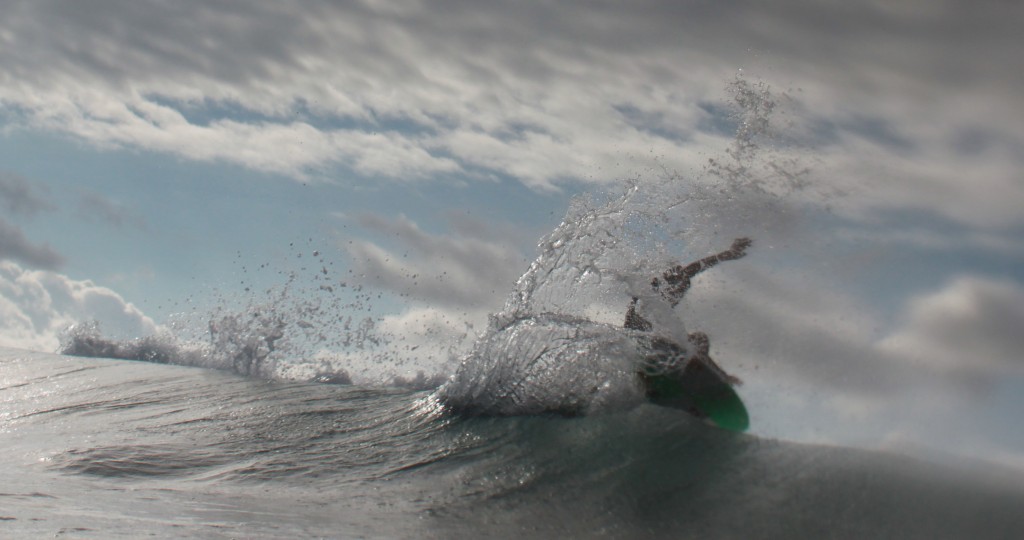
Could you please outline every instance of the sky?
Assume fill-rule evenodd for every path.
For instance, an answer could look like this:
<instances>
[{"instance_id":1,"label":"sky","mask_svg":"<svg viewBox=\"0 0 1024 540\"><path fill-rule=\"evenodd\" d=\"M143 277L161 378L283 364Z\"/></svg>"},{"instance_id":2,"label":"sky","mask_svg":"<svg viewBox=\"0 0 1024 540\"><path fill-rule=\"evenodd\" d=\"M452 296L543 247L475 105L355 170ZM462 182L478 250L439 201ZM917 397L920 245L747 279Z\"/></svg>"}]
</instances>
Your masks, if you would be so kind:
<instances>
[{"instance_id":1,"label":"sky","mask_svg":"<svg viewBox=\"0 0 1024 540\"><path fill-rule=\"evenodd\" d=\"M756 211L721 229L755 238L750 257L698 282L682 308L687 325L710 334L716 360L744 379L743 393L759 435L974 458L1024 469L1024 276L1024 69L1020 3L991 0L710 2L705 0L624 2L304 1L207 2L6 0L0 27L0 345L52 351L67 325L95 318L111 333L130 337L155 332L180 312L208 309L224 297L278 284L290 270L307 279L322 269L379 294L367 309L384 328L441 355L445 342L481 329L536 253L536 242L562 219L571 197L673 172L696 182L733 139L730 84L739 79L775 95L771 163L798 163L812 188L786 194L785 213L758 224Z\"/></svg>"}]
</instances>

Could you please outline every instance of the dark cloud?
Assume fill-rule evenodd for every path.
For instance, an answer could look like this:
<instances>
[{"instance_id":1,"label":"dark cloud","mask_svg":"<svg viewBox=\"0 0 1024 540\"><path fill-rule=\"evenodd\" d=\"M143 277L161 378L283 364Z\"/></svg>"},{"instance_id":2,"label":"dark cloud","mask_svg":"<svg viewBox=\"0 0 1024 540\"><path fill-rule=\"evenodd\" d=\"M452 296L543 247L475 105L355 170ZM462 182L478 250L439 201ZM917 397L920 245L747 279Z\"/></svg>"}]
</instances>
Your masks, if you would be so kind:
<instances>
[{"instance_id":1,"label":"dark cloud","mask_svg":"<svg viewBox=\"0 0 1024 540\"><path fill-rule=\"evenodd\" d=\"M62 265L65 259L48 245L34 245L28 241L21 230L0 218L0 260L7 259L20 262L29 266L42 269L53 269Z\"/></svg>"},{"instance_id":2,"label":"dark cloud","mask_svg":"<svg viewBox=\"0 0 1024 540\"><path fill-rule=\"evenodd\" d=\"M471 309L494 309L500 306L501 300L527 265L526 257L514 247L498 240L486 240L473 233L433 234L424 231L406 217L390 218L374 214L366 214L358 218L358 223L369 232L382 239L381 244L364 241L354 241L346 246L353 270L364 278L366 283L436 305L449 307L456 306ZM389 249L380 244L393 246Z\"/></svg>"},{"instance_id":3,"label":"dark cloud","mask_svg":"<svg viewBox=\"0 0 1024 540\"><path fill-rule=\"evenodd\" d=\"M33 216L42 211L51 210L56 207L43 197L44 190L32 185L26 178L14 173L0 171L0 206L11 214L29 216Z\"/></svg>"},{"instance_id":4,"label":"dark cloud","mask_svg":"<svg viewBox=\"0 0 1024 540\"><path fill-rule=\"evenodd\" d=\"M110 200L96 193L87 192L82 194L79 200L79 213L88 219L106 223L117 228L130 227L146 229L146 221L130 209L120 204Z\"/></svg>"}]
</instances>

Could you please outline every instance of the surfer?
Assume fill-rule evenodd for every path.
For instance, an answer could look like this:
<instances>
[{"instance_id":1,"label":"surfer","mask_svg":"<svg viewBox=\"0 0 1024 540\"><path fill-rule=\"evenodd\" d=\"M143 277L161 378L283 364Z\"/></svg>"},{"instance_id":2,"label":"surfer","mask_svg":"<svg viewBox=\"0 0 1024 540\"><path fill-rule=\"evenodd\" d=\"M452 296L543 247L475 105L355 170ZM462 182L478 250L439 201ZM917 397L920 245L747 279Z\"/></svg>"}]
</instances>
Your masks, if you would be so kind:
<instances>
[{"instance_id":1,"label":"surfer","mask_svg":"<svg viewBox=\"0 0 1024 540\"><path fill-rule=\"evenodd\" d=\"M691 286L691 278L723 261L742 258L752 241L741 237L727 250L685 266L677 265L640 287L652 287L633 297L626 314L623 331L615 331L607 325L556 313L540 313L500 322L495 317L488 332L482 335L449 380L434 395L449 410L468 415L513 415L552 413L571 416L629 401L639 392L654 404L680 409L720 427L735 431L745 431L750 423L744 405L731 387L741 381L725 373L710 357L708 336L700 332L674 336L669 326L676 318L671 312Z\"/></svg>"},{"instance_id":2,"label":"surfer","mask_svg":"<svg viewBox=\"0 0 1024 540\"><path fill-rule=\"evenodd\" d=\"M648 398L654 403L683 409L698 417L707 417L707 411L694 399L724 384L731 385L742 384L739 379L728 374L713 361L709 354L709 337L701 331L688 334L689 351L680 344L665 337L647 333L652 332L653 324L638 312L639 297L634 296L626 313L624 328L645 333L637 337L639 346L644 353L645 361L638 374L642 382ZM737 238L729 249L704 258L685 266L677 265L651 281L650 286L674 308L681 300L690 287L692 278L724 261L739 259L746 255L746 250L753 242L748 238Z\"/></svg>"}]
</instances>

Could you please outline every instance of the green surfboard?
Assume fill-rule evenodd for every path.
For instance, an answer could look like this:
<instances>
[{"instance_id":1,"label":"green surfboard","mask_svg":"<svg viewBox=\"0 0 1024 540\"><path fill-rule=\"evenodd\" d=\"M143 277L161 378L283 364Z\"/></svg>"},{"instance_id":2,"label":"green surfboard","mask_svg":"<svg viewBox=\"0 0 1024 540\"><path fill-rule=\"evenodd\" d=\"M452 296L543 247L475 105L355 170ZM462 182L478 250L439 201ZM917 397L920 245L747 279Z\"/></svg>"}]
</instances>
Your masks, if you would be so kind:
<instances>
[{"instance_id":1,"label":"green surfboard","mask_svg":"<svg viewBox=\"0 0 1024 540\"><path fill-rule=\"evenodd\" d=\"M658 374L641 374L646 386L648 398L656 404L685 410L693 415L706 420L723 429L740 432L746 431L749 427L749 416L743 403L730 384L714 371L700 361L691 361L684 370Z\"/></svg>"}]
</instances>

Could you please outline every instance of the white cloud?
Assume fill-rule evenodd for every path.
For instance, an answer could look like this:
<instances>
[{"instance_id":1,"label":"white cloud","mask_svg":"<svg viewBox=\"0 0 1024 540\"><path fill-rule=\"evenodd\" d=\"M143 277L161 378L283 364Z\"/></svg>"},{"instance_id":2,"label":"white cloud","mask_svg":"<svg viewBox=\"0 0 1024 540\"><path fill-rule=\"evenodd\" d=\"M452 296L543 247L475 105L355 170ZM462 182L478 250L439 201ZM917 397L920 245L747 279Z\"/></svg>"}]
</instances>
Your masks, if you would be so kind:
<instances>
[{"instance_id":1,"label":"white cloud","mask_svg":"<svg viewBox=\"0 0 1024 540\"><path fill-rule=\"evenodd\" d=\"M246 122L223 119L204 125L189 122L181 112L167 105L155 103L135 94L120 95L116 92L74 97L69 105L65 96L57 94L34 110L36 122L47 129L69 131L101 146L136 147L176 154L199 161L226 161L259 170L306 178L308 169L337 164L345 165L364 175L408 179L455 171L459 166L450 158L432 155L421 140L394 132L381 133L349 129L319 129L305 122L289 120ZM52 103L63 103L58 107L51 107Z\"/></svg>"},{"instance_id":2,"label":"white cloud","mask_svg":"<svg viewBox=\"0 0 1024 540\"><path fill-rule=\"evenodd\" d=\"M880 342L881 349L922 367L949 373L967 373L992 378L1011 373L1024 373L1024 305L1024 288L1014 282L970 276L965 276L954 280L942 290L913 299L907 307L902 328Z\"/></svg>"},{"instance_id":3,"label":"white cloud","mask_svg":"<svg viewBox=\"0 0 1024 540\"><path fill-rule=\"evenodd\" d=\"M397 358L402 360L398 374L407 377L421 370L429 374L438 373L451 373L454 366L452 362L460 353L464 352L481 331L486 323L488 312L484 310L467 311L434 307L412 307L401 313L384 317L380 324L380 329L393 337L391 345Z\"/></svg>"},{"instance_id":4,"label":"white cloud","mask_svg":"<svg viewBox=\"0 0 1024 540\"><path fill-rule=\"evenodd\" d=\"M28 270L10 262L0 262L0 345L47 351L56 350L60 333L70 325L95 320L100 323L105 333L113 337L131 338L152 334L158 329L152 320L114 291L87 281L75 280L61 274L42 270Z\"/></svg>"},{"instance_id":5,"label":"white cloud","mask_svg":"<svg viewBox=\"0 0 1024 540\"><path fill-rule=\"evenodd\" d=\"M398 378L411 381L421 374L436 383L454 372L457 360L470 346L487 321L488 312L484 310L472 311L442 307L413 305L405 308L402 312L381 317L374 325L373 334L380 342L365 347L322 350L312 356L312 361L291 358L278 366L285 378L308 379L326 364L333 370L343 370L357 384L391 384Z\"/></svg>"}]
</instances>

